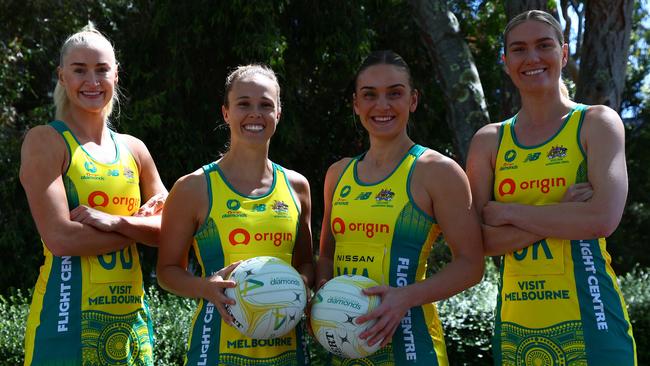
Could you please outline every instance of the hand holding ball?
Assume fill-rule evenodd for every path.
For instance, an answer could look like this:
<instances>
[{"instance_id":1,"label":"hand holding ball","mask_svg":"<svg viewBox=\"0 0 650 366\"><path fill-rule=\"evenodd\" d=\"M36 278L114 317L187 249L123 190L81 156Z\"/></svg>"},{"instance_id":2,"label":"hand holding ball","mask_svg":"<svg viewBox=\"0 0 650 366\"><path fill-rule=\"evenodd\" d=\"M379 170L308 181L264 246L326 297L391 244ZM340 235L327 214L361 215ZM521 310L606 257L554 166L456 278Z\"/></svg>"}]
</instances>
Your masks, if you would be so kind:
<instances>
[{"instance_id":1,"label":"hand holding ball","mask_svg":"<svg viewBox=\"0 0 650 366\"><path fill-rule=\"evenodd\" d=\"M228 279L236 281L236 287L225 289L226 296L236 301L235 305L225 305L227 311L234 319L234 325L242 334L255 339L266 339L275 338L285 335L295 327L301 318L306 304L306 289L301 276L291 265L278 258L267 256L261 256L248 259L240 263Z\"/></svg>"}]
</instances>

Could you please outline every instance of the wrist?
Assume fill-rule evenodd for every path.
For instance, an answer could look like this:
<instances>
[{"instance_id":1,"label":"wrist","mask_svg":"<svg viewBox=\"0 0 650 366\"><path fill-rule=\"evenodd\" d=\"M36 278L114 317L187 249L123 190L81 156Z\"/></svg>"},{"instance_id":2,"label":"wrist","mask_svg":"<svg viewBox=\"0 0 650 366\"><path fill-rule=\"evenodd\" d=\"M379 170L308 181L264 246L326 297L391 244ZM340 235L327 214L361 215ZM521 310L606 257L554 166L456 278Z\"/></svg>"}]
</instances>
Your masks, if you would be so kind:
<instances>
[{"instance_id":1,"label":"wrist","mask_svg":"<svg viewBox=\"0 0 650 366\"><path fill-rule=\"evenodd\" d=\"M404 299L409 309L420 305L417 300L417 289L413 289L416 287L417 283L413 283L415 284L408 285L404 287L400 287L396 288L400 291L400 297Z\"/></svg>"},{"instance_id":2,"label":"wrist","mask_svg":"<svg viewBox=\"0 0 650 366\"><path fill-rule=\"evenodd\" d=\"M117 216L116 214L113 218L111 225L111 231L122 233L126 225L128 224L126 220L123 216Z\"/></svg>"}]
</instances>

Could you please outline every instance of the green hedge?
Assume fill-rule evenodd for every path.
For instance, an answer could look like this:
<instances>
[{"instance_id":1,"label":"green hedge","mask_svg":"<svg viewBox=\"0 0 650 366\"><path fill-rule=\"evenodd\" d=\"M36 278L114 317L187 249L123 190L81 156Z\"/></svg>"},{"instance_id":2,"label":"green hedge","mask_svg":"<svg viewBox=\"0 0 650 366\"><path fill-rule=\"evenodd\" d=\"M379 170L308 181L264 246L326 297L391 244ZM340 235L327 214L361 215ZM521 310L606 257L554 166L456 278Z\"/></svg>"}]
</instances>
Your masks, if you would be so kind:
<instances>
[{"instance_id":1,"label":"green hedge","mask_svg":"<svg viewBox=\"0 0 650 366\"><path fill-rule=\"evenodd\" d=\"M480 284L458 295L439 303L438 307L444 330L449 358L454 365L491 365L490 340L497 289L497 269L488 261L485 278ZM148 299L154 324L156 344L154 349L157 366L174 366L182 364L192 314L195 304L193 300L177 297L151 286L148 291ZM637 348L639 365L650 364L650 268L641 269L637 267L629 273L618 278L628 305L629 314L632 321ZM18 365L23 363L23 350L24 326L29 306L30 294L22 291L18 291L7 297L0 296L0 365ZM312 365L322 365L327 353L310 338Z\"/></svg>"}]
</instances>

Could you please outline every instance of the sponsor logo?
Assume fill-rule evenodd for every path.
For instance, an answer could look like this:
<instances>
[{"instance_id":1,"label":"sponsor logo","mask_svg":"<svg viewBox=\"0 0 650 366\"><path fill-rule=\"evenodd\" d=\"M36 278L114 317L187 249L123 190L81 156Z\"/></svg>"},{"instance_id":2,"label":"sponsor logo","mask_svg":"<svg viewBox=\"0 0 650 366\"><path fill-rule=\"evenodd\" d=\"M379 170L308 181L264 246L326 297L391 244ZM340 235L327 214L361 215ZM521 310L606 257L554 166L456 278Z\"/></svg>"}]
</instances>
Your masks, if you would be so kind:
<instances>
[{"instance_id":1,"label":"sponsor logo","mask_svg":"<svg viewBox=\"0 0 650 366\"><path fill-rule=\"evenodd\" d=\"M404 344L404 350L407 361L416 361L417 357L415 340L412 328L412 319L411 310L409 309L400 322ZM398 257L397 264L398 262L396 273L397 276L396 283L398 287L403 287L409 284L407 279L410 263L410 259L408 258Z\"/></svg>"},{"instance_id":2,"label":"sponsor logo","mask_svg":"<svg viewBox=\"0 0 650 366\"><path fill-rule=\"evenodd\" d=\"M275 200L272 206L272 210L277 213L279 214L282 213L288 213L289 206L283 201L281 201Z\"/></svg>"},{"instance_id":3,"label":"sponsor logo","mask_svg":"<svg viewBox=\"0 0 650 366\"><path fill-rule=\"evenodd\" d=\"M119 176L119 171L116 169L108 169L107 174L108 176L117 177Z\"/></svg>"},{"instance_id":4,"label":"sponsor logo","mask_svg":"<svg viewBox=\"0 0 650 366\"><path fill-rule=\"evenodd\" d=\"M601 298L601 289L599 283L599 279L597 276L597 272L595 268L594 259L591 243L585 240L580 240L580 250L582 257L585 274L587 275L587 284L589 287L589 292L592 298L592 301L596 324L597 329L603 331L608 331L608 326L604 304ZM588 271L592 274L587 274ZM598 250L596 246L595 250Z\"/></svg>"},{"instance_id":5,"label":"sponsor logo","mask_svg":"<svg viewBox=\"0 0 650 366\"><path fill-rule=\"evenodd\" d=\"M329 347L329 351L337 355L342 356L343 356L343 352L342 351L337 344L336 340L335 335L332 331L329 330L325 330L325 336Z\"/></svg>"},{"instance_id":6,"label":"sponsor logo","mask_svg":"<svg viewBox=\"0 0 650 366\"><path fill-rule=\"evenodd\" d=\"M201 352L199 356L200 360L198 363L200 365L207 365L207 359L211 341L212 329L209 325L214 318L214 306L212 303L208 302L205 310L205 314L203 318L204 325L203 323L201 342Z\"/></svg>"},{"instance_id":7,"label":"sponsor logo","mask_svg":"<svg viewBox=\"0 0 650 366\"><path fill-rule=\"evenodd\" d=\"M552 253L545 239L540 241L536 242L530 246L522 249L518 251L513 252L513 256L517 261L521 261L526 258L528 253L528 249L531 248L532 256L532 260L539 260L539 249L542 248L545 257L548 260L554 259Z\"/></svg>"},{"instance_id":8,"label":"sponsor logo","mask_svg":"<svg viewBox=\"0 0 650 366\"><path fill-rule=\"evenodd\" d=\"M238 228L231 231L228 236L229 241L232 246L241 245L248 245L252 239L258 242L271 242L275 246L280 246L284 242L293 242L293 234L289 232L256 232L252 234L247 230L242 228Z\"/></svg>"},{"instance_id":9,"label":"sponsor logo","mask_svg":"<svg viewBox=\"0 0 650 366\"><path fill-rule=\"evenodd\" d=\"M97 174L97 168L93 162L91 161L85 161L84 163L84 167L86 171L85 175L83 175L79 178L82 180L105 180L105 177L99 174Z\"/></svg>"},{"instance_id":10,"label":"sponsor logo","mask_svg":"<svg viewBox=\"0 0 650 366\"><path fill-rule=\"evenodd\" d=\"M123 175L128 179L134 179L134 171L131 169L127 167L124 167L123 170Z\"/></svg>"},{"instance_id":11,"label":"sponsor logo","mask_svg":"<svg viewBox=\"0 0 650 366\"><path fill-rule=\"evenodd\" d=\"M340 305L358 310L360 310L361 306L359 302L352 298L350 298L339 296L332 296L334 297L329 297L326 302L332 304Z\"/></svg>"},{"instance_id":12,"label":"sponsor logo","mask_svg":"<svg viewBox=\"0 0 650 366\"><path fill-rule=\"evenodd\" d=\"M227 342L227 348L246 348L267 347L288 346L292 345L292 337L286 337L284 338L258 339L241 339L230 341L229 339Z\"/></svg>"},{"instance_id":13,"label":"sponsor logo","mask_svg":"<svg viewBox=\"0 0 650 366\"><path fill-rule=\"evenodd\" d=\"M519 167L512 161L514 161L517 155L516 151L512 149L507 151L504 155L504 159L505 161L499 170L501 171L506 170L516 169Z\"/></svg>"},{"instance_id":14,"label":"sponsor logo","mask_svg":"<svg viewBox=\"0 0 650 366\"><path fill-rule=\"evenodd\" d=\"M94 191L89 194L87 200L88 204L91 208L100 207L106 207L110 204L117 206L125 206L129 212L135 208L140 206L140 199L135 197L120 196L116 196L110 197L106 192L100 191Z\"/></svg>"},{"instance_id":15,"label":"sponsor logo","mask_svg":"<svg viewBox=\"0 0 650 366\"><path fill-rule=\"evenodd\" d=\"M388 189L383 189L375 196L375 200L378 202L390 202L394 198L395 194L390 188Z\"/></svg>"},{"instance_id":16,"label":"sponsor logo","mask_svg":"<svg viewBox=\"0 0 650 366\"><path fill-rule=\"evenodd\" d=\"M561 145L557 146L553 146L549 151L547 154L547 158L550 160L556 160L565 158L567 154L568 149L564 147Z\"/></svg>"},{"instance_id":17,"label":"sponsor logo","mask_svg":"<svg viewBox=\"0 0 650 366\"><path fill-rule=\"evenodd\" d=\"M349 203L345 197L347 197L351 192L351 188L349 185L345 185L341 190L340 189L339 196L334 204L334 206L343 205L348 205Z\"/></svg>"},{"instance_id":18,"label":"sponsor logo","mask_svg":"<svg viewBox=\"0 0 650 366\"><path fill-rule=\"evenodd\" d=\"M337 217L332 220L331 226L333 234L339 234L343 235L346 231L353 232L365 232L366 237L370 238L374 237L375 233L381 233L390 234L390 226L387 224L364 222L352 222L347 225L344 220L339 217Z\"/></svg>"},{"instance_id":19,"label":"sponsor logo","mask_svg":"<svg viewBox=\"0 0 650 366\"><path fill-rule=\"evenodd\" d=\"M60 288L58 313L57 332L60 333L68 331L71 289L71 285L69 283L72 277L72 262L70 256L63 256L61 259L61 271L60 280L61 278Z\"/></svg>"},{"instance_id":20,"label":"sponsor logo","mask_svg":"<svg viewBox=\"0 0 650 366\"><path fill-rule=\"evenodd\" d=\"M239 211L240 207L241 209L241 204L239 200L235 199L230 199L226 201L226 206L229 210L224 214L222 216L222 218L245 217L247 217L246 213Z\"/></svg>"},{"instance_id":21,"label":"sponsor logo","mask_svg":"<svg viewBox=\"0 0 650 366\"><path fill-rule=\"evenodd\" d=\"M513 195L519 189L523 191L530 190L538 190L542 193L546 194L549 193L550 189L556 187L566 187L566 179L563 177L555 177L549 178L527 180L521 181L518 185L512 178L507 178L501 181L498 186L498 192L500 196Z\"/></svg>"},{"instance_id":22,"label":"sponsor logo","mask_svg":"<svg viewBox=\"0 0 650 366\"><path fill-rule=\"evenodd\" d=\"M373 192L362 192L354 199L357 200L367 200L371 197L372 193Z\"/></svg>"},{"instance_id":23,"label":"sponsor logo","mask_svg":"<svg viewBox=\"0 0 650 366\"><path fill-rule=\"evenodd\" d=\"M291 285L300 286L300 281L294 278L281 278L277 277L279 278L274 278L270 281L270 285Z\"/></svg>"},{"instance_id":24,"label":"sponsor logo","mask_svg":"<svg viewBox=\"0 0 650 366\"><path fill-rule=\"evenodd\" d=\"M234 199L229 199L226 203L227 208L230 210L236 211L237 210L241 207L241 203L238 200Z\"/></svg>"},{"instance_id":25,"label":"sponsor logo","mask_svg":"<svg viewBox=\"0 0 650 366\"><path fill-rule=\"evenodd\" d=\"M84 167L89 173L93 173L93 174L97 172L97 169L93 162L89 161L87 161L84 163Z\"/></svg>"},{"instance_id":26,"label":"sponsor logo","mask_svg":"<svg viewBox=\"0 0 650 366\"><path fill-rule=\"evenodd\" d=\"M337 255L337 261L358 262L374 262L374 256L354 255Z\"/></svg>"},{"instance_id":27,"label":"sponsor logo","mask_svg":"<svg viewBox=\"0 0 650 366\"><path fill-rule=\"evenodd\" d=\"M528 162L537 161L541 154L540 152L537 152L533 153L529 153L525 159L524 162Z\"/></svg>"},{"instance_id":28,"label":"sponsor logo","mask_svg":"<svg viewBox=\"0 0 650 366\"><path fill-rule=\"evenodd\" d=\"M252 208L252 211L255 212L264 212L266 209L266 204L254 204Z\"/></svg>"}]
</instances>

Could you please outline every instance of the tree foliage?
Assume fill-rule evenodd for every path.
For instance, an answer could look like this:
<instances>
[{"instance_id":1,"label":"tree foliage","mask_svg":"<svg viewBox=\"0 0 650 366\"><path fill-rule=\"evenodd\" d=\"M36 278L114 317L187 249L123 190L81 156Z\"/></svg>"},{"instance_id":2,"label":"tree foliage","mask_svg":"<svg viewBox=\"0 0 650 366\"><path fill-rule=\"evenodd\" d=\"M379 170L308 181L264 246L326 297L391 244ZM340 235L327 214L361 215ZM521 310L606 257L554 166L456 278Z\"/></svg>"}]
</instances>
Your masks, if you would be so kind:
<instances>
[{"instance_id":1,"label":"tree foliage","mask_svg":"<svg viewBox=\"0 0 650 366\"><path fill-rule=\"evenodd\" d=\"M314 0L250 2L241 1L221 2L202 0L187 2L131 0L69 1L61 2L0 0L0 219L0 248L21 260L3 264L0 293L11 287L26 288L33 286L42 258L41 246L17 177L23 133L30 127L48 122L54 116L51 100L60 45L65 38L91 20L115 43L119 65L120 85L126 96L114 123L118 131L135 135L147 144L168 189L180 177L219 157L227 148L228 133L220 115L225 75L238 64L262 61L276 69L282 88L282 118L270 151L272 160L303 173L311 182L315 236L317 240L322 210L322 181L328 166L342 157L360 154L368 145L362 128L355 118L351 106L352 82L356 67L371 49L394 49L410 64L421 99L408 129L415 141L461 160L464 153L453 141L456 133L446 122L450 112L440 85L446 85L437 72L445 61L432 58L408 2L393 0L319 2ZM649 238L648 184L649 126L641 122L648 119L648 93L640 89L648 67L648 32L640 20L647 15L647 7L636 4L629 55L636 61L629 64L621 106L635 117L628 134L628 158L630 170L630 200L621 226L610 242L615 264L624 272L638 260L647 265L650 258L630 253L646 252L642 246ZM477 70L489 115L496 121L506 116L504 105L510 97L500 59L501 33L514 1L447 1L448 8L458 21L457 42L467 44ZM146 272L151 273L155 259L154 249L144 249ZM557 10L557 1L543 2ZM456 125L467 126L468 120L456 121Z\"/></svg>"}]
</instances>

